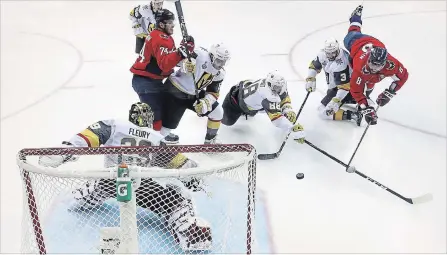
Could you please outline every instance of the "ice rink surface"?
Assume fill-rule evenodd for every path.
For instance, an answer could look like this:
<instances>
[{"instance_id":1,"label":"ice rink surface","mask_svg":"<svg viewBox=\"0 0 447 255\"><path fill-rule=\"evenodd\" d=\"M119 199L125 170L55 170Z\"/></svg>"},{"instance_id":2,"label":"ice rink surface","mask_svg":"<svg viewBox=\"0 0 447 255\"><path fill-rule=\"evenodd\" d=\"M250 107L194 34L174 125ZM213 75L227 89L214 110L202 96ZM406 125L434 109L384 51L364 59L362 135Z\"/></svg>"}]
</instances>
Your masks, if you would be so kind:
<instances>
[{"instance_id":1,"label":"ice rink surface","mask_svg":"<svg viewBox=\"0 0 447 255\"><path fill-rule=\"evenodd\" d=\"M272 229L270 234L278 253L446 253L446 1L364 1L363 31L382 40L390 52L408 68L410 76L405 86L389 104L378 112L378 124L370 128L353 162L357 169L406 196L413 197L429 192L435 197L432 202L419 205L410 205L356 175L344 172L343 167L309 147L289 141L279 159L258 163L257 185L265 192ZM135 42L128 14L133 6L145 2L123 1L48 1L1 1L1 253L18 253L20 248L22 197L22 185L14 157L20 149L30 147L54 147L99 119L126 118L129 106L138 99L131 86L130 67L135 60L134 47ZM262 1L184 1L183 5L188 32L196 38L196 45L207 47L216 42L225 42L234 54L227 67L227 76L221 89L221 101L231 86L242 80L262 78L269 70L278 69L286 76L294 108L298 110L306 94L303 80L307 74L307 67L327 37L333 36L342 41L347 30L349 14L361 2ZM306 131L308 140L344 161L348 161L364 129L353 124L320 120L316 110L326 88L324 74L317 76L318 92L311 94L299 119ZM259 153L276 152L284 134L272 125L264 114L248 120L241 119L232 127L221 126L220 139L226 143L252 143ZM181 138L182 145L203 143L207 119L198 119L194 113L187 112L176 132ZM376 97L391 82L387 79L377 85L372 97ZM297 171L305 174L303 181L295 178ZM180 28L175 29L176 42L180 42ZM166 3L166 7L175 11L173 3Z\"/></svg>"}]
</instances>

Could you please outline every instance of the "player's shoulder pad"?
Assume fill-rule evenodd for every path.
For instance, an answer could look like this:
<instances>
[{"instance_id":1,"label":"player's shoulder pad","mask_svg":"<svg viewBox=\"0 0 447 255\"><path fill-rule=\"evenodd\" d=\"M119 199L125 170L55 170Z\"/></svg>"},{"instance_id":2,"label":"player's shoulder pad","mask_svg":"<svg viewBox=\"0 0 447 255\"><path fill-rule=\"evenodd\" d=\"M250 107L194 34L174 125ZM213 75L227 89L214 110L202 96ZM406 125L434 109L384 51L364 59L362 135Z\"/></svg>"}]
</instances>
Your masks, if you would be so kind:
<instances>
[{"instance_id":1,"label":"player's shoulder pad","mask_svg":"<svg viewBox=\"0 0 447 255\"><path fill-rule=\"evenodd\" d=\"M271 89L267 86L259 86L258 90L260 94L262 99L265 99L270 102L279 102L281 101L279 96L273 93Z\"/></svg>"},{"instance_id":2,"label":"player's shoulder pad","mask_svg":"<svg viewBox=\"0 0 447 255\"><path fill-rule=\"evenodd\" d=\"M219 70L218 71L214 79L216 81L220 81L224 80L226 74L226 70L223 68Z\"/></svg>"},{"instance_id":3,"label":"player's shoulder pad","mask_svg":"<svg viewBox=\"0 0 447 255\"><path fill-rule=\"evenodd\" d=\"M139 10L141 14L145 17L147 17L147 16L152 14L153 13L151 8L149 4L143 4L145 5L140 5L140 9Z\"/></svg>"},{"instance_id":4,"label":"player's shoulder pad","mask_svg":"<svg viewBox=\"0 0 447 255\"><path fill-rule=\"evenodd\" d=\"M325 54L323 49L321 49L317 54L318 61L324 66L325 65L328 63L328 58L327 60L326 54Z\"/></svg>"}]
</instances>

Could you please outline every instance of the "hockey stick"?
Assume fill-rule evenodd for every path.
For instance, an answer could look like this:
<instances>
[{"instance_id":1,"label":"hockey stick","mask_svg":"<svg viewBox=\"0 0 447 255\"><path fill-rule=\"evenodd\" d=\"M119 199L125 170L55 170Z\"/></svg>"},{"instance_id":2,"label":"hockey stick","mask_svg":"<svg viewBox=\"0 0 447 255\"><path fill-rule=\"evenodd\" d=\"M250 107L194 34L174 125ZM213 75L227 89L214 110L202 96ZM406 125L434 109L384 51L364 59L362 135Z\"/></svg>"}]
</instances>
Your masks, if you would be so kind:
<instances>
[{"instance_id":1,"label":"hockey stick","mask_svg":"<svg viewBox=\"0 0 447 255\"><path fill-rule=\"evenodd\" d=\"M186 41L186 39L188 36L188 34L184 17L182 6L180 0L175 0L175 5L179 21L183 39ZM199 101L199 92L197 88L195 76L195 74L196 73L192 72L193 79L195 90L196 100ZM191 62L191 55L188 50L186 52L188 60Z\"/></svg>"},{"instance_id":2,"label":"hockey stick","mask_svg":"<svg viewBox=\"0 0 447 255\"><path fill-rule=\"evenodd\" d=\"M360 145L368 130L370 126L370 124L368 124L363 133L360 140L357 145L357 146L350 159L347 165L346 169L347 171L349 167L352 162L353 159ZM375 110L377 112L380 106L378 105Z\"/></svg>"},{"instance_id":3,"label":"hockey stick","mask_svg":"<svg viewBox=\"0 0 447 255\"><path fill-rule=\"evenodd\" d=\"M275 153L265 154L259 154L258 157L259 160L266 160L278 158L281 153L288 139L288 138L293 131L290 131L284 139L281 145L279 150ZM293 123L295 126L296 121L297 121L306 102L310 94L310 92L308 92L297 114L297 116L295 122Z\"/></svg>"},{"instance_id":4,"label":"hockey stick","mask_svg":"<svg viewBox=\"0 0 447 255\"><path fill-rule=\"evenodd\" d=\"M306 140L305 139L305 143L340 164L345 167L346 167L348 173L354 173L375 184L381 188L402 199L411 204L418 204L428 202L432 200L433 198L432 194L428 193L424 195L417 197L413 198L409 198L405 197L391 189L362 173L356 170L356 168L352 166L351 167L340 160L329 154L325 151L312 144L312 143Z\"/></svg>"}]
</instances>

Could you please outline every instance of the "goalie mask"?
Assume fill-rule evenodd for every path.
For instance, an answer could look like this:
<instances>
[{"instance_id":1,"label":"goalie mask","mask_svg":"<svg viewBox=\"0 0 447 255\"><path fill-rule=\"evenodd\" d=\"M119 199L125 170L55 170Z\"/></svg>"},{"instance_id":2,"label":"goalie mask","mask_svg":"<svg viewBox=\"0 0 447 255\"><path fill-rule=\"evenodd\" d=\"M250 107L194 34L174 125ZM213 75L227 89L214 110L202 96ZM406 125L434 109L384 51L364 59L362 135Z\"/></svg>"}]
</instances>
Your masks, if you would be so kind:
<instances>
[{"instance_id":1,"label":"goalie mask","mask_svg":"<svg viewBox=\"0 0 447 255\"><path fill-rule=\"evenodd\" d=\"M226 46L221 43L219 44L215 44L210 47L209 52L211 60L211 63L214 68L218 70L222 69L226 64L227 61L231 58L230 53L230 52Z\"/></svg>"},{"instance_id":2,"label":"goalie mask","mask_svg":"<svg viewBox=\"0 0 447 255\"><path fill-rule=\"evenodd\" d=\"M152 128L153 123L154 119L154 114L152 110L148 104L139 102L138 103L132 104L131 108L129 112L129 121L136 125L140 127L148 127Z\"/></svg>"},{"instance_id":3,"label":"goalie mask","mask_svg":"<svg viewBox=\"0 0 447 255\"><path fill-rule=\"evenodd\" d=\"M265 81L267 85L275 94L279 95L285 92L287 88L287 83L284 77L277 71L273 71L268 74L265 80Z\"/></svg>"},{"instance_id":4,"label":"goalie mask","mask_svg":"<svg viewBox=\"0 0 447 255\"><path fill-rule=\"evenodd\" d=\"M332 38L328 38L325 42L324 50L325 54L329 61L334 61L339 54L340 53L340 49L338 41L334 38L330 37Z\"/></svg>"}]
</instances>

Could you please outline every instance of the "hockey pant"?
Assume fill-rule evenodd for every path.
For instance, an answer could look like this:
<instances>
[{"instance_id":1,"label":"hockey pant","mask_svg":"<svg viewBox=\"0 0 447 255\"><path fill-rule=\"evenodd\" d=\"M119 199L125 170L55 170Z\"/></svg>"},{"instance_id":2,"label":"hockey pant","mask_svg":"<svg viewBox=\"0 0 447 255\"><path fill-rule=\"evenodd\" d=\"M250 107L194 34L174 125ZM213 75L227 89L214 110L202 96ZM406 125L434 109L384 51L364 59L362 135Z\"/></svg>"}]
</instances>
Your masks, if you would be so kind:
<instances>
[{"instance_id":1,"label":"hockey pant","mask_svg":"<svg viewBox=\"0 0 447 255\"><path fill-rule=\"evenodd\" d=\"M139 54L145 42L145 38L136 37L136 40L135 53Z\"/></svg>"},{"instance_id":2,"label":"hockey pant","mask_svg":"<svg viewBox=\"0 0 447 255\"><path fill-rule=\"evenodd\" d=\"M196 96L189 95L181 91L174 86L170 80L171 79L166 79L165 83L166 93L165 91L162 119L163 127L171 129L176 129L182 118L186 109L188 109L195 112L194 105L196 101ZM218 120L222 119L223 112L222 108L217 101L212 104L212 110L201 116L206 116L211 119ZM201 90L199 94L199 99L204 98L205 96L205 91Z\"/></svg>"},{"instance_id":3,"label":"hockey pant","mask_svg":"<svg viewBox=\"0 0 447 255\"><path fill-rule=\"evenodd\" d=\"M147 77L136 75L134 73L132 81L132 86L135 92L138 94L140 101L149 105L154 113L154 118L153 129L157 131L161 129L162 110L163 104L163 100L164 86L162 80L155 80Z\"/></svg>"}]
</instances>

